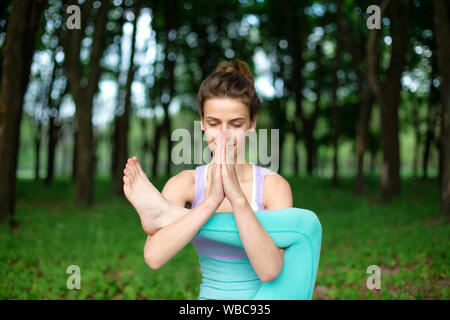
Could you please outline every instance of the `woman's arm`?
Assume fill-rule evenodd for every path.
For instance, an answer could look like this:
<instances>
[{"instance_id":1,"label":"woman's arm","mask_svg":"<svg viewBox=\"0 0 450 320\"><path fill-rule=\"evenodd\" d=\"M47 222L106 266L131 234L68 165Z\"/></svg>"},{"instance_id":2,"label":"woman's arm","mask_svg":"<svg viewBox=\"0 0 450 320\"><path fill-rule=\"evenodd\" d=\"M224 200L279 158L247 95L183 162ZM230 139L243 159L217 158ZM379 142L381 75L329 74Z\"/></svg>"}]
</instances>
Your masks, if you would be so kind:
<instances>
[{"instance_id":1,"label":"woman's arm","mask_svg":"<svg viewBox=\"0 0 450 320\"><path fill-rule=\"evenodd\" d=\"M223 133L221 146L222 176L225 194L230 201L241 241L253 268L262 282L269 282L276 278L280 272L283 266L284 250L277 247L270 236L258 220L246 198L244 193L240 187L235 168L233 163L229 164L225 149L226 133ZM273 193L269 189L270 194L275 194L278 199L273 206L271 201L268 209L276 207L292 207L292 196L289 185L286 181L287 185L281 181L281 183L277 183L276 193Z\"/></svg>"},{"instance_id":2,"label":"woman's arm","mask_svg":"<svg viewBox=\"0 0 450 320\"><path fill-rule=\"evenodd\" d=\"M231 201L236 223L243 246L255 271L258 275L261 281L266 282L274 280L278 275L283 267L284 249L277 247L271 237L260 223L247 200L244 196ZM277 175L279 177L271 176L265 191L269 194L276 195L276 197L271 197L266 205L266 210L274 210L292 207L292 194L289 184L281 176ZM276 194L270 191L276 189Z\"/></svg>"},{"instance_id":3,"label":"woman's arm","mask_svg":"<svg viewBox=\"0 0 450 320\"><path fill-rule=\"evenodd\" d=\"M162 228L152 235L148 235L144 249L144 257L147 264L153 269L158 269L189 243L200 229L209 219L223 201L224 197L222 185L220 178L220 169L216 169L216 165L213 165L210 191L205 201L197 205L194 209L190 210L179 219ZM180 189L180 183L174 178L168 186L166 185L164 189L168 190L177 189L179 194L183 193ZM166 197L170 197L171 192L166 192ZM167 199L171 201L174 199Z\"/></svg>"},{"instance_id":4,"label":"woman's arm","mask_svg":"<svg viewBox=\"0 0 450 320\"><path fill-rule=\"evenodd\" d=\"M169 225L161 229L151 236L149 234L144 248L144 257L147 264L153 269L158 269L162 266L191 241L195 235L208 220L218 207L211 201L207 199L183 216L183 217Z\"/></svg>"}]
</instances>

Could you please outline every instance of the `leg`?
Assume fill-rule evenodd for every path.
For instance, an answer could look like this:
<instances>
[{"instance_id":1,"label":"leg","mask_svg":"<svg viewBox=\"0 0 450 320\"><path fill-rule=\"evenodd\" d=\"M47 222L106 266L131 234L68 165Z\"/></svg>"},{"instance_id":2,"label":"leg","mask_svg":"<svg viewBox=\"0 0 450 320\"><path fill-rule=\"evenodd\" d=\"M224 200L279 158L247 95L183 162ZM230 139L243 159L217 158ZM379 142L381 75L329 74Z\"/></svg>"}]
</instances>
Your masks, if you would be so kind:
<instances>
[{"instance_id":1,"label":"leg","mask_svg":"<svg viewBox=\"0 0 450 320\"><path fill-rule=\"evenodd\" d=\"M164 198L161 194L153 185L149 180L143 171L136 157L129 158L124 171L124 175L123 179L124 183L124 194L136 210L139 215L143 229L147 234L152 235L161 228L177 220L186 214L190 210L175 204Z\"/></svg>"},{"instance_id":2,"label":"leg","mask_svg":"<svg viewBox=\"0 0 450 320\"><path fill-rule=\"evenodd\" d=\"M322 227L316 215L312 211L296 208L288 208L279 210L259 211L255 213L258 219L279 248L284 248L284 262L283 267L278 277L270 282L263 283L253 299L269 300L284 299L311 299L318 268L322 233ZM233 213L215 213L199 231L196 235L228 244L243 247L234 218Z\"/></svg>"}]
</instances>

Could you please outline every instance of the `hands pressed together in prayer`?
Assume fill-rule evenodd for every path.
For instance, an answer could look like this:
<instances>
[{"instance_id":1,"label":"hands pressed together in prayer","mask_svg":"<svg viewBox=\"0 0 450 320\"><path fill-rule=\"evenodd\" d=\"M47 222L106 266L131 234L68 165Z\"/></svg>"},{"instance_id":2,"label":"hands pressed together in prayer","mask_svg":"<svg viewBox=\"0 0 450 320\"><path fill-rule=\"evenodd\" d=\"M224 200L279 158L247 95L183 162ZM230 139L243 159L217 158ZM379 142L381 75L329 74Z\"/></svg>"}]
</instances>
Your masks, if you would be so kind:
<instances>
[{"instance_id":1,"label":"hands pressed together in prayer","mask_svg":"<svg viewBox=\"0 0 450 320\"><path fill-rule=\"evenodd\" d=\"M212 166L211 177L212 176L209 194L206 196L216 203L218 207L226 197L234 208L235 203L242 203L242 201L246 201L246 197L241 187L237 176L235 164L232 160L234 143L227 143L227 131L223 131L220 137L216 143L216 147L214 153L214 157L211 166Z\"/></svg>"}]
</instances>

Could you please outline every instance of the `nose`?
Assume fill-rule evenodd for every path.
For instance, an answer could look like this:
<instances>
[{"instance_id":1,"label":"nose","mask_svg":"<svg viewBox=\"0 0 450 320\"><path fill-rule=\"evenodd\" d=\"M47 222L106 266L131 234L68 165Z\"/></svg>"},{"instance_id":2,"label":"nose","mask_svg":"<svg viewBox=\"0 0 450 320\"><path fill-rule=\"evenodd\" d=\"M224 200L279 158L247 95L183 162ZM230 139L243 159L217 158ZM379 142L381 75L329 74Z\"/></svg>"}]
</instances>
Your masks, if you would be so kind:
<instances>
[{"instance_id":1,"label":"nose","mask_svg":"<svg viewBox=\"0 0 450 320\"><path fill-rule=\"evenodd\" d=\"M233 141L233 136L232 138L231 130L226 128L227 127L223 126L220 128L220 132L219 129L214 136L214 145L216 145L222 139L222 135L224 135L226 138L226 143L229 143Z\"/></svg>"},{"instance_id":2,"label":"nose","mask_svg":"<svg viewBox=\"0 0 450 320\"><path fill-rule=\"evenodd\" d=\"M225 126L222 130L222 134L224 135L226 143L232 142L232 134L231 130L226 128Z\"/></svg>"}]
</instances>

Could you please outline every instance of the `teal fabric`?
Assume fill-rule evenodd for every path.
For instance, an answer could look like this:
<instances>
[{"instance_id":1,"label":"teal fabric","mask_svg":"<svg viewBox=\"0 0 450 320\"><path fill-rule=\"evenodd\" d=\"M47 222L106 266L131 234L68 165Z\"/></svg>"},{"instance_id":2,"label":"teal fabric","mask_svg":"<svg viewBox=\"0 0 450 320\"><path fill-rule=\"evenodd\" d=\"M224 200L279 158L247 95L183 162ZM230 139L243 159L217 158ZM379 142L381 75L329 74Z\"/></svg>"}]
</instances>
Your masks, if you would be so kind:
<instances>
[{"instance_id":1,"label":"teal fabric","mask_svg":"<svg viewBox=\"0 0 450 320\"><path fill-rule=\"evenodd\" d=\"M219 260L199 255L200 264L203 274L203 279L200 289L199 299L212 299L261 300L311 300L318 269L320 255L322 232L322 227L316 214L309 210L297 208L286 208L288 209L258 211L254 212L257 218L279 248L285 248L283 268L277 278L270 282L261 282L252 267L248 258L243 259ZM220 212L213 215L196 235L227 244L243 247L232 212Z\"/></svg>"},{"instance_id":2,"label":"teal fabric","mask_svg":"<svg viewBox=\"0 0 450 320\"><path fill-rule=\"evenodd\" d=\"M262 283L253 268L248 258L231 259L227 260L216 259L203 255L199 254L199 260L202 271L202 282L200 286L199 300L209 299L232 300L252 300Z\"/></svg>"}]
</instances>

